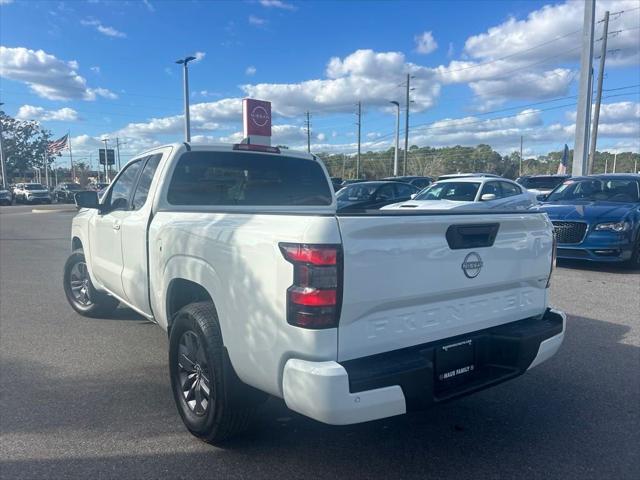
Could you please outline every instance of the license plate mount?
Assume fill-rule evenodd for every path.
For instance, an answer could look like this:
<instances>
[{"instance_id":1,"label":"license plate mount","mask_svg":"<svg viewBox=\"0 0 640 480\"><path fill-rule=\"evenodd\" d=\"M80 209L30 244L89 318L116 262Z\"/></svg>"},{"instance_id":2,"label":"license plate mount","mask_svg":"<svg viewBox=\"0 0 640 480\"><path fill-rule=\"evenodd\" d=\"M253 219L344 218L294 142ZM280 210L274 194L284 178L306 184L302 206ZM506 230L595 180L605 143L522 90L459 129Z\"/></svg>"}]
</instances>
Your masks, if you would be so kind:
<instances>
[{"instance_id":1,"label":"license plate mount","mask_svg":"<svg viewBox=\"0 0 640 480\"><path fill-rule=\"evenodd\" d=\"M476 370L475 342L473 338L467 338L452 343L440 346L436 349L435 356L435 381L436 389L440 391L449 389L458 386L467 382L472 378Z\"/></svg>"}]
</instances>

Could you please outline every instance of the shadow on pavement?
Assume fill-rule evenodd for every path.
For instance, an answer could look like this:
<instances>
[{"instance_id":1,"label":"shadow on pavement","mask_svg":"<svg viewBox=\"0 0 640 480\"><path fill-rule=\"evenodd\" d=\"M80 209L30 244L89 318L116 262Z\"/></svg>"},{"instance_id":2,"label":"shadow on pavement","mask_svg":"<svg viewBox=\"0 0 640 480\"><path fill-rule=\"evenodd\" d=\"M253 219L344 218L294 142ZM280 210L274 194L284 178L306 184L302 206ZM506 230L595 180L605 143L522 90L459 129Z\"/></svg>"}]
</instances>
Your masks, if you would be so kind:
<instances>
[{"instance_id":1,"label":"shadow on pavement","mask_svg":"<svg viewBox=\"0 0 640 480\"><path fill-rule=\"evenodd\" d=\"M475 395L421 412L359 425L337 427L324 425L288 411L281 400L272 399L263 406L251 431L220 448L209 446L190 436L180 423L171 395L165 362L155 361L134 371L99 372L71 378L34 362L3 362L1 409L2 444L12 442L23 434L50 436L77 436L74 442L82 443L98 434L108 445L125 436L128 443L151 440L158 454L135 449L111 456L107 445L87 457L60 458L51 450L44 459L8 460L7 455L0 465L1 478L236 478L444 478L640 478L639 443L640 380L636 372L640 359L640 347L625 343L629 327L582 317L572 317L569 321L566 340L558 356L520 378Z\"/></svg>"}]
</instances>

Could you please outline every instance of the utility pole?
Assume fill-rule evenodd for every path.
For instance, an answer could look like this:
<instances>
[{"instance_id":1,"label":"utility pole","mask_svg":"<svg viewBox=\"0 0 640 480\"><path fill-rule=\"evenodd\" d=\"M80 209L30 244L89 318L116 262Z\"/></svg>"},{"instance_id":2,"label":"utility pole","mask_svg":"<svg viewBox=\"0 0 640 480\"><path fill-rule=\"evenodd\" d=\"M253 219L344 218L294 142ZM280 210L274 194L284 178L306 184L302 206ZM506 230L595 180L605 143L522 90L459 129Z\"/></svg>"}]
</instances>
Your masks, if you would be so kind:
<instances>
[{"instance_id":1,"label":"utility pole","mask_svg":"<svg viewBox=\"0 0 640 480\"><path fill-rule=\"evenodd\" d=\"M5 190L7 186L5 160L2 139L2 125L0 122L0 173L2 176L2 186ZM0 107L4 104L0 102Z\"/></svg>"},{"instance_id":2,"label":"utility pole","mask_svg":"<svg viewBox=\"0 0 640 480\"><path fill-rule=\"evenodd\" d=\"M109 183L109 177L107 168L108 162L108 153L107 146L108 138L103 138L102 141L103 141L105 145L105 150L104 148L105 153L104 157L105 161L104 168L104 175L105 183Z\"/></svg>"},{"instance_id":3,"label":"utility pole","mask_svg":"<svg viewBox=\"0 0 640 480\"><path fill-rule=\"evenodd\" d=\"M192 56L187 57L176 61L176 64L180 64L183 65L183 77L184 99L184 106L185 128L185 142L191 142L190 131L190 119L189 96L188 73L188 63L196 58Z\"/></svg>"},{"instance_id":4,"label":"utility pole","mask_svg":"<svg viewBox=\"0 0 640 480\"><path fill-rule=\"evenodd\" d=\"M120 138L116 137L116 147L117 159L117 163L118 173L121 169L120 155L119 148L119 139Z\"/></svg>"},{"instance_id":5,"label":"utility pole","mask_svg":"<svg viewBox=\"0 0 640 480\"><path fill-rule=\"evenodd\" d=\"M608 25L610 12L606 10L604 19L600 60L599 65L598 82L597 87L595 108L590 143L589 156L588 173L593 173L595 158L600 109L602 93L603 80L606 54L607 50Z\"/></svg>"},{"instance_id":6,"label":"utility pole","mask_svg":"<svg viewBox=\"0 0 640 480\"><path fill-rule=\"evenodd\" d=\"M399 144L399 136L400 114L400 103L396 101L391 101L391 103L395 105L397 110L396 113L396 122L395 143L395 147L393 169L393 176L398 176L398 170L399 164L398 166Z\"/></svg>"},{"instance_id":7,"label":"utility pole","mask_svg":"<svg viewBox=\"0 0 640 480\"><path fill-rule=\"evenodd\" d=\"M519 176L522 176L523 156L523 136L520 136L520 157L519 172Z\"/></svg>"},{"instance_id":8,"label":"utility pole","mask_svg":"<svg viewBox=\"0 0 640 480\"><path fill-rule=\"evenodd\" d=\"M406 79L406 103L405 126L405 137L404 148L403 171L403 175L407 174L408 147L409 133L409 120L410 98L410 82L411 76L408 72Z\"/></svg>"},{"instance_id":9,"label":"utility pole","mask_svg":"<svg viewBox=\"0 0 640 480\"><path fill-rule=\"evenodd\" d=\"M606 156L605 159L605 167L604 172L606 175L608 168L608 156Z\"/></svg>"},{"instance_id":10,"label":"utility pole","mask_svg":"<svg viewBox=\"0 0 640 480\"><path fill-rule=\"evenodd\" d=\"M617 152L615 152L614 155L613 169L613 173L616 173L617 154Z\"/></svg>"},{"instance_id":11,"label":"utility pole","mask_svg":"<svg viewBox=\"0 0 640 480\"><path fill-rule=\"evenodd\" d=\"M356 170L356 178L359 179L360 177L360 173L361 151L361 102L359 101L357 105L358 109L357 112L357 116L358 120L356 126L357 124L357 149Z\"/></svg>"},{"instance_id":12,"label":"utility pole","mask_svg":"<svg viewBox=\"0 0 640 480\"><path fill-rule=\"evenodd\" d=\"M592 86L592 67L593 47L595 4L595 0L585 0L584 21L583 27L581 64L575 138L573 162L572 167L572 175L578 176L587 174L587 157L589 142L589 132Z\"/></svg>"},{"instance_id":13,"label":"utility pole","mask_svg":"<svg viewBox=\"0 0 640 480\"><path fill-rule=\"evenodd\" d=\"M308 110L306 113L306 118L305 125L307 136L307 150L309 154L310 152L310 148L311 132L310 113Z\"/></svg>"}]
</instances>

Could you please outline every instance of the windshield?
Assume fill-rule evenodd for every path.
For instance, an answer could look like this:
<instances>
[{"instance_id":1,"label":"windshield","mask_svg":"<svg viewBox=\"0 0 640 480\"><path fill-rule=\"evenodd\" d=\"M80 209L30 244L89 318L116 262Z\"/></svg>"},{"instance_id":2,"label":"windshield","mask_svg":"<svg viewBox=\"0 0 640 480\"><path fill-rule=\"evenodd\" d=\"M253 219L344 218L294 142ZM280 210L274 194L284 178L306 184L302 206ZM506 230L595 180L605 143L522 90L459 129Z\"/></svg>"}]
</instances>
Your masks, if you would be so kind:
<instances>
[{"instance_id":1,"label":"windshield","mask_svg":"<svg viewBox=\"0 0 640 480\"><path fill-rule=\"evenodd\" d=\"M68 190L74 190L72 191L80 190L83 188L78 184L67 184L66 186Z\"/></svg>"},{"instance_id":2,"label":"windshield","mask_svg":"<svg viewBox=\"0 0 640 480\"><path fill-rule=\"evenodd\" d=\"M558 177L538 177L534 178L523 179L522 183L525 188L532 189L541 189L552 190L563 182L566 178Z\"/></svg>"},{"instance_id":3,"label":"windshield","mask_svg":"<svg viewBox=\"0 0 640 480\"><path fill-rule=\"evenodd\" d=\"M550 202L559 201L586 200L591 201L602 201L632 203L639 201L639 190L638 181L631 179L595 179L582 180L578 181L570 180L566 181L550 194L546 201Z\"/></svg>"},{"instance_id":4,"label":"windshield","mask_svg":"<svg viewBox=\"0 0 640 480\"><path fill-rule=\"evenodd\" d=\"M379 185L375 184L353 184L340 190L337 195L337 199L341 201L364 201L369 200Z\"/></svg>"},{"instance_id":5,"label":"windshield","mask_svg":"<svg viewBox=\"0 0 640 480\"><path fill-rule=\"evenodd\" d=\"M415 197L415 200L442 200L465 201L474 201L478 190L480 186L480 183L472 182L444 182L442 183L435 183L425 190L424 190Z\"/></svg>"},{"instance_id":6,"label":"windshield","mask_svg":"<svg viewBox=\"0 0 640 480\"><path fill-rule=\"evenodd\" d=\"M27 184L23 187L27 190L47 190L45 189L47 188L40 184Z\"/></svg>"}]
</instances>

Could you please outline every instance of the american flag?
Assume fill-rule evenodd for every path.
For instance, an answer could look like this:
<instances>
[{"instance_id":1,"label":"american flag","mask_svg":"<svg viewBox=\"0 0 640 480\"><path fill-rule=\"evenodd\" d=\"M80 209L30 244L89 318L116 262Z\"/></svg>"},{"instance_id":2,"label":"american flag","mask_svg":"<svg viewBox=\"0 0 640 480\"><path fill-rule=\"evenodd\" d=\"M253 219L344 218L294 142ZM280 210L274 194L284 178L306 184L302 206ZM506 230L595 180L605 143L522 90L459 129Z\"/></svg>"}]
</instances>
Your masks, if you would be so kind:
<instances>
[{"instance_id":1,"label":"american flag","mask_svg":"<svg viewBox=\"0 0 640 480\"><path fill-rule=\"evenodd\" d=\"M566 174L567 172L568 157L569 153L569 149L567 144L565 144L562 158L558 166L557 174L562 175Z\"/></svg>"},{"instance_id":2,"label":"american flag","mask_svg":"<svg viewBox=\"0 0 640 480\"><path fill-rule=\"evenodd\" d=\"M58 154L61 151L68 147L68 139L69 133L57 140L48 143L48 153L54 155Z\"/></svg>"}]
</instances>

